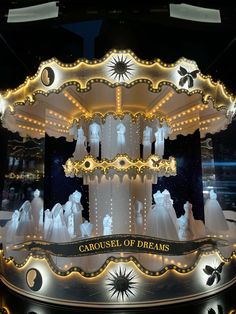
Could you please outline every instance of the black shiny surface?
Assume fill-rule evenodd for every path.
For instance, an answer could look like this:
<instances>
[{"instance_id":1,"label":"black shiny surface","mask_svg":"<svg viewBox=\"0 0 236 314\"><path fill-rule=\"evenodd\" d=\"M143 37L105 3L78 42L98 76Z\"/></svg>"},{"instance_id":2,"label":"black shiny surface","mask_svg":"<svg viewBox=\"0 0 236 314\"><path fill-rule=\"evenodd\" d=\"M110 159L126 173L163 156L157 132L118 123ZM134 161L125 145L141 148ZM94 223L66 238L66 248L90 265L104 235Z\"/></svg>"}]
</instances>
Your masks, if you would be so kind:
<instances>
[{"instance_id":1,"label":"black shiny surface","mask_svg":"<svg viewBox=\"0 0 236 314\"><path fill-rule=\"evenodd\" d=\"M84 313L88 314L99 313L109 314L113 313L124 314L135 313L139 314L143 313L148 314L154 313L163 314L186 313L197 314L236 314L236 284L227 289L226 290L207 298L200 299L196 301L183 303L162 307L149 308L119 309L102 309L80 308L75 308L63 306L59 306L36 301L32 299L24 297L13 292L8 289L4 285L0 284L1 293L0 298L0 303L3 308L7 309L9 314L49 314Z\"/></svg>"}]
</instances>

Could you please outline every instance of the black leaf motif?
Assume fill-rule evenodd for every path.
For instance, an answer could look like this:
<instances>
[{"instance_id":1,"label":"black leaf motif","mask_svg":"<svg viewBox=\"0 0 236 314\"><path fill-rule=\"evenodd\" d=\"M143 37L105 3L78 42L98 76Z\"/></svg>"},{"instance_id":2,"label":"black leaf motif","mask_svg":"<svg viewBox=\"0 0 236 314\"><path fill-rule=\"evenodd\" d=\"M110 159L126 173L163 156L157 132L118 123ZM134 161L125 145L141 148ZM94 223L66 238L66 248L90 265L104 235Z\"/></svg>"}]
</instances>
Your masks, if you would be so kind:
<instances>
[{"instance_id":1,"label":"black leaf motif","mask_svg":"<svg viewBox=\"0 0 236 314\"><path fill-rule=\"evenodd\" d=\"M208 275L210 275L214 272L214 268L210 267L212 266L207 265L206 264L205 269L202 270Z\"/></svg>"},{"instance_id":2,"label":"black leaf motif","mask_svg":"<svg viewBox=\"0 0 236 314\"><path fill-rule=\"evenodd\" d=\"M223 314L223 309L221 305L217 305L218 313L219 314Z\"/></svg>"},{"instance_id":3,"label":"black leaf motif","mask_svg":"<svg viewBox=\"0 0 236 314\"><path fill-rule=\"evenodd\" d=\"M222 262L221 263L216 269L217 272L221 273L224 265L226 263Z\"/></svg>"},{"instance_id":4,"label":"black leaf motif","mask_svg":"<svg viewBox=\"0 0 236 314\"><path fill-rule=\"evenodd\" d=\"M218 283L221 279L221 277L219 273L217 272L215 272L216 279L216 283Z\"/></svg>"},{"instance_id":5,"label":"black leaf motif","mask_svg":"<svg viewBox=\"0 0 236 314\"><path fill-rule=\"evenodd\" d=\"M211 286L214 282L216 277L214 273L213 275L211 275L208 279L206 284L209 286Z\"/></svg>"},{"instance_id":6,"label":"black leaf motif","mask_svg":"<svg viewBox=\"0 0 236 314\"><path fill-rule=\"evenodd\" d=\"M180 66L180 70L179 68L178 73L182 76L186 75L188 73L186 69L185 68Z\"/></svg>"},{"instance_id":7,"label":"black leaf motif","mask_svg":"<svg viewBox=\"0 0 236 314\"><path fill-rule=\"evenodd\" d=\"M198 73L199 73L199 70L195 70L191 72L190 71L190 75L194 78L196 78Z\"/></svg>"},{"instance_id":8,"label":"black leaf motif","mask_svg":"<svg viewBox=\"0 0 236 314\"><path fill-rule=\"evenodd\" d=\"M222 306L218 304L217 307L218 312L216 313L216 311L212 308L211 307L208 311L208 314L219 314L223 314L223 310Z\"/></svg>"},{"instance_id":9,"label":"black leaf motif","mask_svg":"<svg viewBox=\"0 0 236 314\"><path fill-rule=\"evenodd\" d=\"M178 73L183 77L181 78L180 79L179 84L182 88L184 86L187 81L188 83L188 88L189 88L193 87L194 83L194 79L196 78L198 73L199 73L199 70L195 70L191 72L188 72L185 68L180 66L179 71L178 69Z\"/></svg>"},{"instance_id":10,"label":"black leaf motif","mask_svg":"<svg viewBox=\"0 0 236 314\"><path fill-rule=\"evenodd\" d=\"M179 82L179 84L182 88L186 82L187 82L188 78L189 77L185 76L181 78Z\"/></svg>"},{"instance_id":11,"label":"black leaf motif","mask_svg":"<svg viewBox=\"0 0 236 314\"><path fill-rule=\"evenodd\" d=\"M191 75L187 75L188 81L188 88L194 87L193 86L193 77L192 79Z\"/></svg>"},{"instance_id":12,"label":"black leaf motif","mask_svg":"<svg viewBox=\"0 0 236 314\"><path fill-rule=\"evenodd\" d=\"M206 284L210 286L216 281L218 284L221 279L221 275L220 275L222 271L223 267L225 263L223 261L217 268L213 268L207 264L203 270L206 274L210 276L208 279Z\"/></svg>"},{"instance_id":13,"label":"black leaf motif","mask_svg":"<svg viewBox=\"0 0 236 314\"><path fill-rule=\"evenodd\" d=\"M160 163L160 160L157 160L157 161L153 159L151 159L153 164L152 165L153 167L157 167Z\"/></svg>"}]
</instances>

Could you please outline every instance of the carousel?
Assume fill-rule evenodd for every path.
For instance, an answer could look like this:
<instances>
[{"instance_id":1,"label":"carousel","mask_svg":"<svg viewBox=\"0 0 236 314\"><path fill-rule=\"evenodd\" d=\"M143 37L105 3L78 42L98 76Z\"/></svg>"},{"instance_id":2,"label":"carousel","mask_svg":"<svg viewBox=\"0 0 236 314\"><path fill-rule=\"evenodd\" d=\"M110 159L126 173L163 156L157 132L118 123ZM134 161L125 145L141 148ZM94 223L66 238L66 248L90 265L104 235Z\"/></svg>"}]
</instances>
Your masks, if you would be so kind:
<instances>
[{"instance_id":1,"label":"carousel","mask_svg":"<svg viewBox=\"0 0 236 314\"><path fill-rule=\"evenodd\" d=\"M6 286L18 293L37 300L58 304L89 307L147 307L188 301L217 293L236 282L236 214L234 210L223 210L214 185L204 195L203 184L194 185L202 180L204 172L199 171L196 181L192 181L181 187L178 183L182 174L178 172L178 163L183 161L175 154L178 147L185 152L184 138L195 135L191 150L200 154L189 161L190 167L194 169L201 152L201 143L208 135L226 131L236 112L235 96L229 93L223 84L201 73L196 62L182 58L172 64L167 64L158 59L151 61L140 60L133 52L112 50L99 60L80 59L71 64L64 64L54 58L41 63L37 72L33 77L27 77L24 83L13 90L8 90L0 95L0 107L2 126L8 133L17 135L17 141L22 143L31 141L41 149L41 158L36 154L39 165L25 162L23 171L15 172L12 156L6 156L11 169L4 175L7 183L17 180L19 186L24 180L34 180L33 190L29 193L18 193L18 203L5 200L6 223L1 227L0 278ZM193 194L180 199L179 192L189 189L188 184L193 186ZM63 152L65 159L55 158L51 161L49 151L56 156L58 151ZM18 159L25 158L34 151L30 145ZM55 168L64 175L60 182L51 169Z\"/></svg>"}]
</instances>

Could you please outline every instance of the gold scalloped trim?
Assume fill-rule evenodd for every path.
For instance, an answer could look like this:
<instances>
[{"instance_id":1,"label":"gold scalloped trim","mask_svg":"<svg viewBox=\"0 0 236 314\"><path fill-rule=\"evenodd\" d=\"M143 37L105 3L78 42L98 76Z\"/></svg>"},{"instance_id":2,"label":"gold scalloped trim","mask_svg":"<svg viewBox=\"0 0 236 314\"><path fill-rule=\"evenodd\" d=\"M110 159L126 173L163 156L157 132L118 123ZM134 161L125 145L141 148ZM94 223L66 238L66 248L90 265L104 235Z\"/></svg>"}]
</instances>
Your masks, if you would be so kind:
<instances>
[{"instance_id":1,"label":"gold scalloped trim","mask_svg":"<svg viewBox=\"0 0 236 314\"><path fill-rule=\"evenodd\" d=\"M174 270L179 273L184 273L184 274L188 273L192 271L197 267L198 263L203 255L209 255L215 253L217 253L223 262L227 263L231 262L233 258L236 258L236 251L233 251L230 256L226 258L222 254L219 249L215 249L215 250L207 252L197 251L196 260L191 266L183 268L178 266L174 264L170 264L162 268L158 271L151 271L146 268L139 262L137 258L133 256L123 257L116 257L112 256L106 259L104 263L98 270L91 272L87 272L83 271L80 267L72 267L65 271L62 270L57 267L50 255L46 254L42 255L39 255L32 253L29 254L23 263L17 263L13 257L7 258L3 255L2 257L3 263L8 264L12 262L16 268L20 269L26 265L30 258L35 258L43 260L46 260L51 270L58 275L62 277L66 277L72 273L78 273L85 278L91 278L95 277L99 275L104 271L105 271L108 266L111 262L119 263L123 262L127 263L132 261L143 274L153 277L158 277L162 275L171 270Z\"/></svg>"},{"instance_id":2,"label":"gold scalloped trim","mask_svg":"<svg viewBox=\"0 0 236 314\"><path fill-rule=\"evenodd\" d=\"M145 120L151 121L151 122L157 119L162 123L165 119L168 123L169 122L169 118L165 115L159 112L152 114L146 114L143 112L139 112L133 113L129 111L123 111L119 113L118 113L114 111L109 111L105 113L95 112L93 113L89 116L85 114L82 114L79 118L75 119L79 123L80 120L88 121L92 121L97 118L101 119L102 123L105 123L107 117L112 115L115 120L118 119L123 120L125 117L125 115L129 115L131 118L132 123L136 123L139 118L143 118Z\"/></svg>"},{"instance_id":3,"label":"gold scalloped trim","mask_svg":"<svg viewBox=\"0 0 236 314\"><path fill-rule=\"evenodd\" d=\"M68 159L63 167L66 176L77 176L85 174L93 174L97 169L100 173L105 174L109 173L110 170L114 170L120 173L126 173L131 170L138 174L143 173L146 171L150 171L153 173L157 173L165 176L176 175L176 161L174 157L169 157L169 159L162 159L156 155L151 155L147 160L139 159L132 159L126 154L117 154L114 159L110 160L105 158L100 161L95 158L91 155L86 155L82 161L73 161L72 159Z\"/></svg>"}]
</instances>

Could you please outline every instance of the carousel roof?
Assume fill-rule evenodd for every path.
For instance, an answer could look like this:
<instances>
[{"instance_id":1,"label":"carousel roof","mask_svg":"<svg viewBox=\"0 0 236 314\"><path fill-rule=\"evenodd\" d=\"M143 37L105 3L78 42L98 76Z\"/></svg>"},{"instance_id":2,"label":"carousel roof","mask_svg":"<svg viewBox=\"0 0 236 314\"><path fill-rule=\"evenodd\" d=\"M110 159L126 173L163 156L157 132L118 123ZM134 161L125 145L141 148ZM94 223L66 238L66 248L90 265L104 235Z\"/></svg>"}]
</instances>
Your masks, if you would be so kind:
<instances>
[{"instance_id":1,"label":"carousel roof","mask_svg":"<svg viewBox=\"0 0 236 314\"><path fill-rule=\"evenodd\" d=\"M12 90L8 90L0 95L0 109L2 114L3 126L14 132L18 132L23 136L27 135L36 138L44 137L45 131L48 135L58 137L63 136L70 140L69 129L74 120L84 116L85 119L91 119L97 116L104 118L108 112L121 117L126 113L134 116L141 113L151 119L156 117L165 118L172 128L171 138L175 138L178 134L190 134L199 128L202 138L208 133L214 133L226 128L231 121L236 111L235 104L235 96L229 93L221 82L214 82L210 76L203 75L194 61L183 58L172 64L167 64L158 59L151 61L140 60L132 51L119 51L113 50L106 54L102 59L89 61L85 59L80 59L71 64L64 64L55 59L42 62L36 74L32 77L27 77L22 85Z\"/></svg>"}]
</instances>

